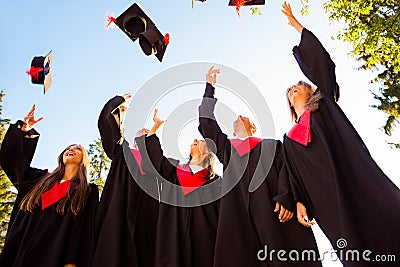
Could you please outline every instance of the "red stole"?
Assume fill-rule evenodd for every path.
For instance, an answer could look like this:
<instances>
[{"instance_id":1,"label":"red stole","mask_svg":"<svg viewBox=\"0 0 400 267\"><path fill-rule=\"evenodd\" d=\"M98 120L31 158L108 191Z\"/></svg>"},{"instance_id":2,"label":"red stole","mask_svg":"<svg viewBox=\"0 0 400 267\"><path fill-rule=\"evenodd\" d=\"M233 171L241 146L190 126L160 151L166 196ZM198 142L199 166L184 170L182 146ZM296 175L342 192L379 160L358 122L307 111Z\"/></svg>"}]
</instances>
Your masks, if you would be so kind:
<instances>
[{"instance_id":1,"label":"red stole","mask_svg":"<svg viewBox=\"0 0 400 267\"><path fill-rule=\"evenodd\" d=\"M176 169L176 173L184 195L186 195L193 191L197 188L203 185L209 181L209 173L207 169L204 169L194 174L192 174L190 167L186 165L179 164L177 168Z\"/></svg>"},{"instance_id":2,"label":"red stole","mask_svg":"<svg viewBox=\"0 0 400 267\"><path fill-rule=\"evenodd\" d=\"M142 158L139 150L137 149L131 149L131 151L137 163L140 173L143 175L146 173L142 170L141 165Z\"/></svg>"},{"instance_id":3,"label":"red stole","mask_svg":"<svg viewBox=\"0 0 400 267\"><path fill-rule=\"evenodd\" d=\"M300 118L299 122L294 125L287 135L289 138L305 146L307 146L310 141L311 143L311 136L310 119L311 111L307 111L303 113L303 114Z\"/></svg>"},{"instance_id":4,"label":"red stole","mask_svg":"<svg viewBox=\"0 0 400 267\"><path fill-rule=\"evenodd\" d=\"M41 194L42 207L42 211L43 210L57 202L63 198L64 198L67 193L68 192L71 181L67 179L67 181L60 183L56 182L51 189Z\"/></svg>"},{"instance_id":5,"label":"red stole","mask_svg":"<svg viewBox=\"0 0 400 267\"><path fill-rule=\"evenodd\" d=\"M244 140L238 139L230 139L228 140L232 143L231 144L235 149L239 155L240 156L242 156L248 153L264 139L260 138L251 136Z\"/></svg>"}]
</instances>

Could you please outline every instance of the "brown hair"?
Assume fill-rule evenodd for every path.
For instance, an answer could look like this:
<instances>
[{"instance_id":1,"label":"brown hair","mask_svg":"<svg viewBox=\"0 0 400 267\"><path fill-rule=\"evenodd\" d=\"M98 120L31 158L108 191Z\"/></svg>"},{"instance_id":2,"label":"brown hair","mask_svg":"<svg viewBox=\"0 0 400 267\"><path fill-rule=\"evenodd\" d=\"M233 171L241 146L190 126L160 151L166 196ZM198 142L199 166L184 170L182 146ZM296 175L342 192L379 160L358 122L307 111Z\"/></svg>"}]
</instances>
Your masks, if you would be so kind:
<instances>
[{"instance_id":1,"label":"brown hair","mask_svg":"<svg viewBox=\"0 0 400 267\"><path fill-rule=\"evenodd\" d=\"M319 100L323 97L320 91L316 92L314 88L309 84L303 81L299 81L299 84L304 86L307 90L308 94L306 103L305 108L311 112L319 109ZM292 122L297 121L298 117L293 106L291 104L289 98L289 94L290 88L289 88L286 93L288 104L290 110L290 114Z\"/></svg>"},{"instance_id":2,"label":"brown hair","mask_svg":"<svg viewBox=\"0 0 400 267\"><path fill-rule=\"evenodd\" d=\"M87 193L89 189L87 170L89 163L87 152L81 145L83 157L77 176L71 180L71 183L67 195L58 202L56 208L56 212L64 216L66 206L69 200L71 201L70 208L71 212L75 215L77 215L84 205ZM60 153L58 157L58 166L52 173L40 179L39 181L23 199L20 206L20 210L32 212L35 207L39 206L42 194L52 188L55 183L60 181L63 177L65 172L65 165L63 161L63 155L66 150L73 145L69 146Z\"/></svg>"}]
</instances>

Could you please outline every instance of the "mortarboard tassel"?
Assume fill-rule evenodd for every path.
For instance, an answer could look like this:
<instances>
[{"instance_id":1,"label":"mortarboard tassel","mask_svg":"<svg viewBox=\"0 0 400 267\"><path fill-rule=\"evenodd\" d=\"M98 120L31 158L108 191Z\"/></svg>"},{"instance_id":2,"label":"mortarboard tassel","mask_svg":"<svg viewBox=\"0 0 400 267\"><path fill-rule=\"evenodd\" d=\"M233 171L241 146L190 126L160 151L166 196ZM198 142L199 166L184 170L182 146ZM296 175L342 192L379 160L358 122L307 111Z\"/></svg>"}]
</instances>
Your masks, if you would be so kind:
<instances>
[{"instance_id":1,"label":"mortarboard tassel","mask_svg":"<svg viewBox=\"0 0 400 267\"><path fill-rule=\"evenodd\" d=\"M168 45L170 41L170 34L168 33L166 33L163 40L166 46L167 45Z\"/></svg>"},{"instance_id":2,"label":"mortarboard tassel","mask_svg":"<svg viewBox=\"0 0 400 267\"><path fill-rule=\"evenodd\" d=\"M107 15L106 13L105 24L105 29L107 30L112 27L114 27L116 26L111 23L117 24L117 21L115 17L113 17L113 14L108 13Z\"/></svg>"},{"instance_id":3,"label":"mortarboard tassel","mask_svg":"<svg viewBox=\"0 0 400 267\"><path fill-rule=\"evenodd\" d=\"M44 70L44 68L36 67L31 67L30 70L26 71L27 74L33 78L33 80L37 80L39 75L39 71L40 72Z\"/></svg>"},{"instance_id":4,"label":"mortarboard tassel","mask_svg":"<svg viewBox=\"0 0 400 267\"><path fill-rule=\"evenodd\" d=\"M234 3L236 7L236 11L239 17L240 17L240 11L241 7L245 5L246 2L249 2L249 0L235 0Z\"/></svg>"}]
</instances>

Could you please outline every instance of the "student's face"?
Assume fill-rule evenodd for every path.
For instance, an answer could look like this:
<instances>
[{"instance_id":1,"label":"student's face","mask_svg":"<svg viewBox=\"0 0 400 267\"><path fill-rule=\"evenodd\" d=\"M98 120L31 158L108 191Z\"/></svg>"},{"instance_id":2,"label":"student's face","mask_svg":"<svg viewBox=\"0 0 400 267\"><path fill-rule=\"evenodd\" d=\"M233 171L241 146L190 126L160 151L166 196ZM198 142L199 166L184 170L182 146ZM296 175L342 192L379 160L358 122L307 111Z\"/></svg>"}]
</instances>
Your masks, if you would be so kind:
<instances>
[{"instance_id":1,"label":"student's face","mask_svg":"<svg viewBox=\"0 0 400 267\"><path fill-rule=\"evenodd\" d=\"M190 149L190 153L192 157L199 156L199 157L207 153L208 153L208 149L205 140L202 140L194 139L192 144L191 145Z\"/></svg>"},{"instance_id":2,"label":"student's face","mask_svg":"<svg viewBox=\"0 0 400 267\"><path fill-rule=\"evenodd\" d=\"M64 164L75 164L79 165L82 163L84 154L84 149L82 146L78 145L72 145L68 147L67 148L63 154L63 160Z\"/></svg>"},{"instance_id":3,"label":"student's face","mask_svg":"<svg viewBox=\"0 0 400 267\"><path fill-rule=\"evenodd\" d=\"M247 117L246 117L239 115L237 119L233 122L233 125L234 133L240 132L243 130L245 130L250 136L255 130L252 121Z\"/></svg>"},{"instance_id":4,"label":"student's face","mask_svg":"<svg viewBox=\"0 0 400 267\"><path fill-rule=\"evenodd\" d=\"M288 98L291 105L300 105L304 104L305 105L306 103L310 92L306 89L308 88L300 82L298 82L298 83L291 86L288 90Z\"/></svg>"}]
</instances>

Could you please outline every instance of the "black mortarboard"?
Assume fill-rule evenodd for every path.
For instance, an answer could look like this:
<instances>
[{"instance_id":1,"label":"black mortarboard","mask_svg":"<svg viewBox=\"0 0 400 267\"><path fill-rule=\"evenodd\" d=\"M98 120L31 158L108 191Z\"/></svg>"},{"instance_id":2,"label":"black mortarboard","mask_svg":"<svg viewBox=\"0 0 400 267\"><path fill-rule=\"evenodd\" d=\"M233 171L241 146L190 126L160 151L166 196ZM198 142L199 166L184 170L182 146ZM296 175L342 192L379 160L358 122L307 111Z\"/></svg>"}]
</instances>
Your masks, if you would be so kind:
<instances>
[{"instance_id":1,"label":"black mortarboard","mask_svg":"<svg viewBox=\"0 0 400 267\"><path fill-rule=\"evenodd\" d=\"M51 51L45 56L41 56L35 57L32 59L31 66L30 70L26 72L31 76L31 80L33 84L43 84L44 86L44 94L48 91L51 85L52 81L51 75L52 71L52 51Z\"/></svg>"},{"instance_id":2,"label":"black mortarboard","mask_svg":"<svg viewBox=\"0 0 400 267\"><path fill-rule=\"evenodd\" d=\"M228 5L231 6L241 6L258 5L265 5L265 0L230 0Z\"/></svg>"},{"instance_id":3,"label":"black mortarboard","mask_svg":"<svg viewBox=\"0 0 400 267\"><path fill-rule=\"evenodd\" d=\"M116 23L120 29L124 31L134 43L139 37L139 43L144 53L149 56L155 54L159 61L161 62L167 46L169 42L169 34L164 35L158 30L156 26L151 20L141 9L136 3L134 3L116 19L110 18L109 19Z\"/></svg>"},{"instance_id":4,"label":"black mortarboard","mask_svg":"<svg viewBox=\"0 0 400 267\"><path fill-rule=\"evenodd\" d=\"M207 0L192 0L192 8L194 8L195 4L197 1L204 2Z\"/></svg>"},{"instance_id":5,"label":"black mortarboard","mask_svg":"<svg viewBox=\"0 0 400 267\"><path fill-rule=\"evenodd\" d=\"M228 5L230 6L234 6L236 7L236 11L240 18L240 10L242 6L259 5L263 5L265 4L265 0L230 0Z\"/></svg>"}]
</instances>

